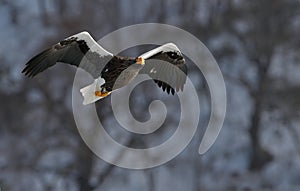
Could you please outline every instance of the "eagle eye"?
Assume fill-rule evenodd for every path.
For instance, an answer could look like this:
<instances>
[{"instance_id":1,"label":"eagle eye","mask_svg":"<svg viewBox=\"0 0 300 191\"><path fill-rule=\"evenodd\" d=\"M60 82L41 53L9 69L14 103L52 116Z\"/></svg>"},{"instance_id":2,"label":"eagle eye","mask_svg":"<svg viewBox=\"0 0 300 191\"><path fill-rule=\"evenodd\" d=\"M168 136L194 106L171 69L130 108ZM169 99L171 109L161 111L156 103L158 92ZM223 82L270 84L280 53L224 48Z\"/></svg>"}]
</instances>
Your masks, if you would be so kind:
<instances>
[{"instance_id":1,"label":"eagle eye","mask_svg":"<svg viewBox=\"0 0 300 191\"><path fill-rule=\"evenodd\" d=\"M167 53L170 58L173 59L177 59L179 57L177 53L175 52L169 52Z\"/></svg>"}]
</instances>

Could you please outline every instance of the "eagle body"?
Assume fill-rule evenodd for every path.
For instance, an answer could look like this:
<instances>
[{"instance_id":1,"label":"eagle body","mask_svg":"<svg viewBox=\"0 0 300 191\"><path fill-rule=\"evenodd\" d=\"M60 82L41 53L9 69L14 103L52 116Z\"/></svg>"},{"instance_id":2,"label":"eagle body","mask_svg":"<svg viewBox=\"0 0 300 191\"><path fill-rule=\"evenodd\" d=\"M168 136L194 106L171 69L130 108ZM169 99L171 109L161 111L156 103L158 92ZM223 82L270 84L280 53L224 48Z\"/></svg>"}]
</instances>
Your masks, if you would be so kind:
<instances>
[{"instance_id":1,"label":"eagle body","mask_svg":"<svg viewBox=\"0 0 300 191\"><path fill-rule=\"evenodd\" d=\"M173 94L177 91L182 90L186 80L187 69L184 58L176 45L172 43L168 43L143 54L137 57L125 57L112 54L100 46L91 36L88 32L81 32L63 40L29 60L22 72L27 76L32 77L52 66L53 66L58 62L69 64L83 69L94 77L94 82L80 90L84 99L82 104L90 104L109 95L113 91L122 87L128 84L140 73L147 74L154 79L154 82L165 91ZM163 61L168 63L159 62L150 63L150 60Z\"/></svg>"},{"instance_id":2,"label":"eagle body","mask_svg":"<svg viewBox=\"0 0 300 191\"><path fill-rule=\"evenodd\" d=\"M105 66L102 71L100 77L104 79L106 83L101 86L103 89L104 87L106 91L113 91L113 89L117 89L122 87L126 85L136 77L141 69L143 68L143 64L137 64L136 62L136 58L114 56Z\"/></svg>"}]
</instances>

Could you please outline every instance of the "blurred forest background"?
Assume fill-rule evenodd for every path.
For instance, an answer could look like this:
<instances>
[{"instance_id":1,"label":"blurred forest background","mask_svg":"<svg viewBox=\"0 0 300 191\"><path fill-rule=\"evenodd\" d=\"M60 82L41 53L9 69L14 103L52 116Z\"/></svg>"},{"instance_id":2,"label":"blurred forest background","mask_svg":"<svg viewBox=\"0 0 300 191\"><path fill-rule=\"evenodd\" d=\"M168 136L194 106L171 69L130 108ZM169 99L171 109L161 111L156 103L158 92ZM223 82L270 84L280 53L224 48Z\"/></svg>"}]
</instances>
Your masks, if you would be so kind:
<instances>
[{"instance_id":1,"label":"blurred forest background","mask_svg":"<svg viewBox=\"0 0 300 191\"><path fill-rule=\"evenodd\" d=\"M300 130L299 126L300 90L300 2L296 0L198 0L150 0L141 1L125 0L0 0L0 96L1 100L0 115L0 186L3 191L39 190L108 190L141 190L158 191L162 190L215 191L227 191L300 190ZM197 153L201 137L210 112L209 92L202 74L192 63L188 63L190 77L197 89L202 106L201 111L202 115L198 130L191 143L181 154L167 164L147 170L128 170L113 166L96 157L82 141L75 125L71 105L71 92L75 69L69 66L59 65L45 72L34 79L25 78L21 73L25 63L34 55L58 41L83 30L88 30L97 40L110 32L125 26L145 22L154 22L170 24L188 31L201 40L209 49L217 60L225 79L228 101L227 115L221 132L212 148L202 156ZM174 132L179 111L171 109L167 120L161 130L146 136L124 134L113 117L110 106L110 97L97 103L100 116L106 128L116 140L125 136L129 137L127 144L133 147L150 147L154 141L163 142ZM143 84L137 87L131 99L135 100L140 91L147 91L154 87L146 102L132 101L132 111L138 119L148 118L149 101L160 98L171 106L176 99L164 94L153 84Z\"/></svg>"}]
</instances>

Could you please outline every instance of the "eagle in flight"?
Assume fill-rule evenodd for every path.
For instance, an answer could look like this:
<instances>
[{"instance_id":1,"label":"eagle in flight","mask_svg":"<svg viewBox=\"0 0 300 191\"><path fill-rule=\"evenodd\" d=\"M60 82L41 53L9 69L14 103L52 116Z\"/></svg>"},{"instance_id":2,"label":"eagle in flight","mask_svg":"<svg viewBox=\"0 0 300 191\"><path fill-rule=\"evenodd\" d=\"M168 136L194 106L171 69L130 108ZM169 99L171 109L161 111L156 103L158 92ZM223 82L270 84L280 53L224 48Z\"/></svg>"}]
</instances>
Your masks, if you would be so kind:
<instances>
[{"instance_id":1,"label":"eagle in flight","mask_svg":"<svg viewBox=\"0 0 300 191\"><path fill-rule=\"evenodd\" d=\"M169 94L170 93L174 94L180 90L183 91L183 87L186 81L187 67L181 52L175 44L169 43L162 45L137 57L126 57L114 55L103 48L94 40L88 32L82 32L65 39L46 50L40 53L28 61L22 73L29 77L33 77L39 73L54 65L58 62L69 64L83 69L89 73L94 77L95 81L89 85L80 89L84 99L83 102L84 105L96 102L96 101L109 95L114 90L125 86L139 74L148 74L154 81L160 87ZM153 59L153 63L149 61Z\"/></svg>"}]
</instances>

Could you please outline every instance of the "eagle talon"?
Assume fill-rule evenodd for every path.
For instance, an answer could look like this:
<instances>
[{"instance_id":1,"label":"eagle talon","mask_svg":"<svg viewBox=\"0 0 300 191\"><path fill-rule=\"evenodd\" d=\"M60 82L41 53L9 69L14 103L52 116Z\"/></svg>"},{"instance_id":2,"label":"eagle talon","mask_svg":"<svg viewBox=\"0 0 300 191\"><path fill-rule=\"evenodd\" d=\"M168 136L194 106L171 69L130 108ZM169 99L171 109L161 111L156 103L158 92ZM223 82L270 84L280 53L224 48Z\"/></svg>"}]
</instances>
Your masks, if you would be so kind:
<instances>
[{"instance_id":1,"label":"eagle talon","mask_svg":"<svg viewBox=\"0 0 300 191\"><path fill-rule=\"evenodd\" d=\"M110 92L104 92L104 93L100 91L95 91L95 96L102 97L104 97L110 94Z\"/></svg>"}]
</instances>

